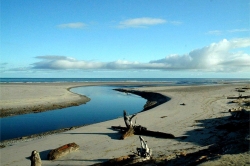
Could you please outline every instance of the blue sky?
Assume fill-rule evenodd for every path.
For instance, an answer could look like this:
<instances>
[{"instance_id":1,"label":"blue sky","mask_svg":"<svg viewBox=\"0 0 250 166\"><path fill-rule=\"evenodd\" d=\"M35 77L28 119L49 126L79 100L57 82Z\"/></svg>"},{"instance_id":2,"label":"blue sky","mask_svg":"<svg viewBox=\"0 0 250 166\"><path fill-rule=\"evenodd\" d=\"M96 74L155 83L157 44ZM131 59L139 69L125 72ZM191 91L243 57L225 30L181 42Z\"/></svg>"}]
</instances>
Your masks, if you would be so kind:
<instances>
[{"instance_id":1,"label":"blue sky","mask_svg":"<svg viewBox=\"0 0 250 166\"><path fill-rule=\"evenodd\" d=\"M1 0L1 34L0 77L36 77L40 78L55 77L73 77L86 78L101 77L105 78L114 77L137 77L190 78L250 78L250 2L246 0L230 0L226 1L218 0L182 0L178 1L162 0L77 0Z\"/></svg>"}]
</instances>

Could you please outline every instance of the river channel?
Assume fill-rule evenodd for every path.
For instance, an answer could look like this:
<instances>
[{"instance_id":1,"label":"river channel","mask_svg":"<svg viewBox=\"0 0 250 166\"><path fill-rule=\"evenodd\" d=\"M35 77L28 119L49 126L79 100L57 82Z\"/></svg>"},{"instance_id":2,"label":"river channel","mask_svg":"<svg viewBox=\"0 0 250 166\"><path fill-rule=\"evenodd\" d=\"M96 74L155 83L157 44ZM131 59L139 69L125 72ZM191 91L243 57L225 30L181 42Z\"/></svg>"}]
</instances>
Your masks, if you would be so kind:
<instances>
[{"instance_id":1,"label":"river channel","mask_svg":"<svg viewBox=\"0 0 250 166\"><path fill-rule=\"evenodd\" d=\"M136 113L141 111L146 102L146 100L137 95L129 94L124 93L115 91L113 89L123 87L111 86L91 86L87 87L79 87L69 90L75 93L87 96L91 99L87 104L49 111L44 112L40 113L35 113L16 116L2 118L0 119L1 125L1 141L4 140L26 136L59 129L96 123L105 121L117 118L123 116L123 110L125 110L131 114Z\"/></svg>"}]
</instances>

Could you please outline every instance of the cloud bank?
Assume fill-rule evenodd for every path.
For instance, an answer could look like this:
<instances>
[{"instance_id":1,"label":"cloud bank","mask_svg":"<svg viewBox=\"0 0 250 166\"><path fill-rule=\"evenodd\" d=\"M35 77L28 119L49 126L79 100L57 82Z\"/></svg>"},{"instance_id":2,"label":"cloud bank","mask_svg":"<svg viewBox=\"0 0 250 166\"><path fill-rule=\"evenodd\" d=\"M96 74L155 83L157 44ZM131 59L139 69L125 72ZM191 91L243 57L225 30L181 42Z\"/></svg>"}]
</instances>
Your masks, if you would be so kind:
<instances>
[{"instance_id":1,"label":"cloud bank","mask_svg":"<svg viewBox=\"0 0 250 166\"><path fill-rule=\"evenodd\" d=\"M240 51L236 51L242 48L250 47L250 38L240 38L242 39L227 40L225 39L217 43L213 43L208 46L202 48L196 49L186 54L182 55L174 54L166 56L165 58L153 60L147 63L143 63L135 61L119 60L108 62L87 61L81 60L77 60L73 58L64 56L41 56L35 57L40 60L32 65L34 69L40 69L63 70L72 69L91 70L96 69L119 70L138 70L142 69L151 70L187 70L204 71L223 72L246 71L250 71L250 54Z\"/></svg>"}]
</instances>

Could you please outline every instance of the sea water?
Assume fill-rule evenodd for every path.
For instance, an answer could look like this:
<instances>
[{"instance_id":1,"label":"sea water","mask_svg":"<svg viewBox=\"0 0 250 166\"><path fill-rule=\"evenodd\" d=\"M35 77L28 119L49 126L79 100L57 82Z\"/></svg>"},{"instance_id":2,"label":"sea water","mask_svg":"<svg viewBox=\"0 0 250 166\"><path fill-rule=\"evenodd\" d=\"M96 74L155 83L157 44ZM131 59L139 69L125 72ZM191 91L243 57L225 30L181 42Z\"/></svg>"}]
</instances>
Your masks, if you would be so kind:
<instances>
[{"instance_id":1,"label":"sea water","mask_svg":"<svg viewBox=\"0 0 250 166\"><path fill-rule=\"evenodd\" d=\"M250 79L234 78L0 78L0 83L49 83L68 82L154 82L169 83L177 85L180 84L186 84L184 85L191 84L214 84L224 82L233 82L250 81Z\"/></svg>"}]
</instances>

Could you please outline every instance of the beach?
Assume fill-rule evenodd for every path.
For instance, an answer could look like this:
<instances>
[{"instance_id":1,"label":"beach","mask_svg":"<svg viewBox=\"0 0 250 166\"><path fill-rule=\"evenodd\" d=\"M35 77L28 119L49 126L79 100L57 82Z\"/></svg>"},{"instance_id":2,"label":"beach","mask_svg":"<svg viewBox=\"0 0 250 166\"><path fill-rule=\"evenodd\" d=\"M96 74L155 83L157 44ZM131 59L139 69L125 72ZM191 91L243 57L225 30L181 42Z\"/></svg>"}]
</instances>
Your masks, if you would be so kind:
<instances>
[{"instance_id":1,"label":"beach","mask_svg":"<svg viewBox=\"0 0 250 166\"><path fill-rule=\"evenodd\" d=\"M175 86L146 86L152 83L132 83L116 82L106 83L18 83L1 84L1 117L34 112L38 112L82 104L86 104L90 99L85 96L75 94L69 91L70 88L82 86L115 85L144 85L135 89L136 91L157 93L170 98L170 100L146 111L140 113L136 115L136 124L144 126L149 130L155 131L159 131L172 134L177 138L173 139L160 138L152 136L143 136L149 147L153 152L153 159L150 164L162 165L166 164L171 165L186 165L190 164L211 165L250 165L249 156L249 140L245 139L249 133L249 117L241 119L232 119L229 109L239 107L239 103L231 103L232 100L227 99L228 96L240 96L236 88L250 87L248 83L236 83L209 85ZM42 165L89 165L106 162L111 159L136 153L136 148L140 148L140 143L138 135L131 136L124 140L120 140L121 135L118 131L111 129L111 126L125 126L123 118L119 118L112 120L81 127L54 134L11 142L5 145L0 149L1 165L30 165L30 161L28 158L33 150L37 150L40 154L42 161ZM51 161L47 159L47 155L51 150L72 142L76 143L80 147L78 151L70 153L56 160ZM228 130L224 125L231 124L245 124L236 130ZM250 89L240 92L244 95L250 95ZM244 108L249 112L249 107Z\"/></svg>"}]
</instances>

